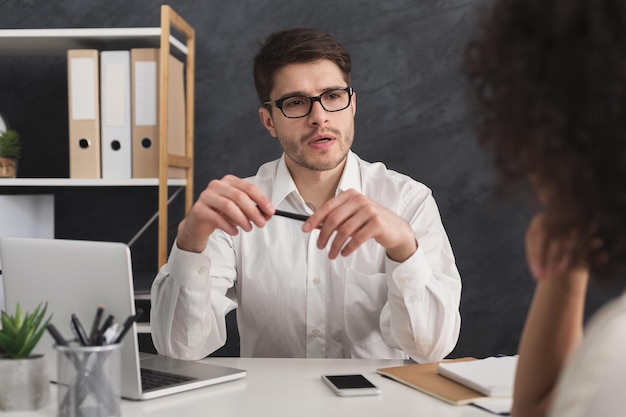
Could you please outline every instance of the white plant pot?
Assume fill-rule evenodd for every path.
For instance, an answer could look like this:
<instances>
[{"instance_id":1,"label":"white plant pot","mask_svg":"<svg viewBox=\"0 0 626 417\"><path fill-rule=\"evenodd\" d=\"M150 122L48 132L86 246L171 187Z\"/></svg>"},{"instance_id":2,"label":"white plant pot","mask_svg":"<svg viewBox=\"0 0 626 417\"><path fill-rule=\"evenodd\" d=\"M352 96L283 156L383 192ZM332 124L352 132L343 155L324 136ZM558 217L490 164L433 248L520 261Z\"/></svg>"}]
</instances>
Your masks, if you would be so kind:
<instances>
[{"instance_id":1,"label":"white plant pot","mask_svg":"<svg viewBox=\"0 0 626 417\"><path fill-rule=\"evenodd\" d=\"M35 410L46 406L50 400L50 380L46 358L42 355L34 355L25 359L12 359L4 357L0 357L0 410L5 411L18 411Z\"/></svg>"}]
</instances>

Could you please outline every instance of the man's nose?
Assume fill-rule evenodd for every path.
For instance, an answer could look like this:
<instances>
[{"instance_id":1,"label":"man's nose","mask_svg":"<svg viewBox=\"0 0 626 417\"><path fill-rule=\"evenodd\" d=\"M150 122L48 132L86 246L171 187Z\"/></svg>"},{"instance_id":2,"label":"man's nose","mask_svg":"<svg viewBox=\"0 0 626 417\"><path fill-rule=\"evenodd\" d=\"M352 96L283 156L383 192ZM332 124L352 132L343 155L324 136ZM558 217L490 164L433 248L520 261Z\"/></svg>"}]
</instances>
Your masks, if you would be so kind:
<instances>
[{"instance_id":1,"label":"man's nose","mask_svg":"<svg viewBox=\"0 0 626 417\"><path fill-rule=\"evenodd\" d=\"M313 100L311 111L309 115L309 119L311 122L316 124L325 122L328 118L328 113L322 105L320 100Z\"/></svg>"}]
</instances>

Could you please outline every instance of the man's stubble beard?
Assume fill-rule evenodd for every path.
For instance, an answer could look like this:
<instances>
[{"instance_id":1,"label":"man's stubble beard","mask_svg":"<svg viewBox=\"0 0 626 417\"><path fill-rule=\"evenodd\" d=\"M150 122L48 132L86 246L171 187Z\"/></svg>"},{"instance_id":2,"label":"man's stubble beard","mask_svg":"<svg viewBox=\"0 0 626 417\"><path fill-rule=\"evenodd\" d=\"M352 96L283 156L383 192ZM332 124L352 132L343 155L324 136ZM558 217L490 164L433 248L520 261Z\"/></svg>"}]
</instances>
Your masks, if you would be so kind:
<instances>
[{"instance_id":1,"label":"man's stubble beard","mask_svg":"<svg viewBox=\"0 0 626 417\"><path fill-rule=\"evenodd\" d=\"M339 130L333 129L328 129L325 131L337 137L335 146L341 146L341 155L335 160L324 162L310 161L304 153L299 151L302 149L301 145L306 146L311 136L319 134L317 132L301 140L300 144L296 144L289 140L284 140L278 135L278 139L285 154L298 165L307 169L314 171L328 171L333 169L340 165L345 160L353 142L354 132L354 126L350 136L344 138ZM332 150L320 151L323 154L334 151Z\"/></svg>"}]
</instances>

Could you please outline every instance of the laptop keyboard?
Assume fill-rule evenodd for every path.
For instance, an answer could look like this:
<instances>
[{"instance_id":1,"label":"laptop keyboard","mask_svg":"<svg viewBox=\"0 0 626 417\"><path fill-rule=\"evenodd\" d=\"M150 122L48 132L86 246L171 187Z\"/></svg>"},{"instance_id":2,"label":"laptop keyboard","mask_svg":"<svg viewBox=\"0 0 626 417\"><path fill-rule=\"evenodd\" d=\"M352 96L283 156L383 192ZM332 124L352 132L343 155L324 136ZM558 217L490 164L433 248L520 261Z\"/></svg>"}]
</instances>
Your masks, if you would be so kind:
<instances>
[{"instance_id":1,"label":"laptop keyboard","mask_svg":"<svg viewBox=\"0 0 626 417\"><path fill-rule=\"evenodd\" d=\"M152 390L163 387L175 385L184 382L195 380L197 378L169 373L145 368L141 368L141 377L142 389L143 391Z\"/></svg>"}]
</instances>

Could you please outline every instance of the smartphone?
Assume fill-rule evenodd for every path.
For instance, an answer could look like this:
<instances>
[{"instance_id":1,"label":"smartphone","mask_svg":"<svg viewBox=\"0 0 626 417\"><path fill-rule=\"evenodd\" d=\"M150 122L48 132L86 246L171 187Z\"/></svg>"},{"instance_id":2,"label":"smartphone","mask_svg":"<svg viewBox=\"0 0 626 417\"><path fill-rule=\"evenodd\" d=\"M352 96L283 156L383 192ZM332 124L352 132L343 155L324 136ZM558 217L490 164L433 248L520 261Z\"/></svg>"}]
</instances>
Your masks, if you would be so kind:
<instances>
[{"instance_id":1,"label":"smartphone","mask_svg":"<svg viewBox=\"0 0 626 417\"><path fill-rule=\"evenodd\" d=\"M324 383L338 396L353 396L376 395L380 394L381 390L361 374L346 374L342 375L322 375L321 378Z\"/></svg>"}]
</instances>

